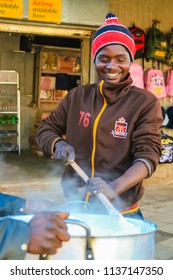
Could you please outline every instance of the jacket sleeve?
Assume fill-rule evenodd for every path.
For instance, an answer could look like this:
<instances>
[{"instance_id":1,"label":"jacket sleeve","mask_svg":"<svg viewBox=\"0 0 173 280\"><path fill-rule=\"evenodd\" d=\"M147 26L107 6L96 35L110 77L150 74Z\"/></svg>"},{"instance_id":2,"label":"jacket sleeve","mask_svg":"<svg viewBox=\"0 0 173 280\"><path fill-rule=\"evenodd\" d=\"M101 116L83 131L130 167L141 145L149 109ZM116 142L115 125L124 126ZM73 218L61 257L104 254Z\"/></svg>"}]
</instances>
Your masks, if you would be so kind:
<instances>
[{"instance_id":1,"label":"jacket sleeve","mask_svg":"<svg viewBox=\"0 0 173 280\"><path fill-rule=\"evenodd\" d=\"M23 221L13 219L9 217L2 217L4 218L0 218L0 259L3 260L21 260L25 258L26 250L27 252L27 247L29 240L29 232L30 234L29 228L29 224Z\"/></svg>"},{"instance_id":2,"label":"jacket sleeve","mask_svg":"<svg viewBox=\"0 0 173 280\"><path fill-rule=\"evenodd\" d=\"M13 215L19 215L23 214L23 211L25 207L26 200L22 198L6 194L4 194L0 193L0 216Z\"/></svg>"},{"instance_id":3,"label":"jacket sleeve","mask_svg":"<svg viewBox=\"0 0 173 280\"><path fill-rule=\"evenodd\" d=\"M132 141L133 141L132 149L131 151L134 157L134 162L141 158L148 162L150 164L151 168L151 173L150 175L155 171L158 163L161 149L161 129L163 120L161 111L161 107L158 99L150 103L142 112L139 117L138 124L137 122L136 127L133 133Z\"/></svg>"}]
</instances>

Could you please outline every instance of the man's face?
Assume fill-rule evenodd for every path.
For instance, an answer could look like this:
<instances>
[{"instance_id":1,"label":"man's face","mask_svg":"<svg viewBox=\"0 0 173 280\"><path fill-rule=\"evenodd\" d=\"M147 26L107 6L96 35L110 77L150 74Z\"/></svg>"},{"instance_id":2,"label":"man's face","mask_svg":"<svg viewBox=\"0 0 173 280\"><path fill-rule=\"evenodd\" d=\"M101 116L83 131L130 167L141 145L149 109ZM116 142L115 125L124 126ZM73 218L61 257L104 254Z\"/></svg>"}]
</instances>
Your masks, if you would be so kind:
<instances>
[{"instance_id":1,"label":"man's face","mask_svg":"<svg viewBox=\"0 0 173 280\"><path fill-rule=\"evenodd\" d=\"M120 45L108 45L110 46L103 47L99 52L96 57L95 61L95 65L97 73L100 79L104 80L107 83L111 84L115 84L119 82L128 74L131 63L130 56L126 48Z\"/></svg>"}]
</instances>

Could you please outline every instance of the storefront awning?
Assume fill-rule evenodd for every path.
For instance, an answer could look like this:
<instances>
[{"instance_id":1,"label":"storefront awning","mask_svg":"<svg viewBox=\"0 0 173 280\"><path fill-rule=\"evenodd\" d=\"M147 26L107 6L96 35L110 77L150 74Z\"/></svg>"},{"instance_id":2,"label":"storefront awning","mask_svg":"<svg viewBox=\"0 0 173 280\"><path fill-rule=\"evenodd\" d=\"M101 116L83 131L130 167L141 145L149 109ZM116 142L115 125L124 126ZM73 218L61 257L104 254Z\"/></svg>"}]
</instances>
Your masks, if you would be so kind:
<instances>
[{"instance_id":1,"label":"storefront awning","mask_svg":"<svg viewBox=\"0 0 173 280\"><path fill-rule=\"evenodd\" d=\"M80 38L90 38L92 34L92 27L90 28L76 27L77 26L50 25L40 24L24 22L10 21L0 21L0 32L5 32L12 33L40 35L51 36L67 37Z\"/></svg>"}]
</instances>

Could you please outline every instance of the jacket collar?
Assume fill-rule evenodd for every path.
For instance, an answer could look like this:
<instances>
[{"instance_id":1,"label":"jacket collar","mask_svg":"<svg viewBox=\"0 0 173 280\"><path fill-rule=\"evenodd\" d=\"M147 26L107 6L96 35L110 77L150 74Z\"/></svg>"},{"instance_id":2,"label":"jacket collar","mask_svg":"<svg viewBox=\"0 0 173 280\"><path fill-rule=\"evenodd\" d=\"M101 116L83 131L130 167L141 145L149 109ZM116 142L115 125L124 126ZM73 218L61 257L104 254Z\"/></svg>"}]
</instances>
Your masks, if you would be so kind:
<instances>
[{"instance_id":1,"label":"jacket collar","mask_svg":"<svg viewBox=\"0 0 173 280\"><path fill-rule=\"evenodd\" d=\"M112 85L109 84L104 82L103 84L103 88L102 88L104 96L108 104L112 104L116 102L120 99L121 99L127 95L130 89L132 84L132 80L130 76L130 74L128 74L127 79L123 81L116 84ZM100 86L99 87L100 89ZM100 93L100 90L99 91Z\"/></svg>"}]
</instances>

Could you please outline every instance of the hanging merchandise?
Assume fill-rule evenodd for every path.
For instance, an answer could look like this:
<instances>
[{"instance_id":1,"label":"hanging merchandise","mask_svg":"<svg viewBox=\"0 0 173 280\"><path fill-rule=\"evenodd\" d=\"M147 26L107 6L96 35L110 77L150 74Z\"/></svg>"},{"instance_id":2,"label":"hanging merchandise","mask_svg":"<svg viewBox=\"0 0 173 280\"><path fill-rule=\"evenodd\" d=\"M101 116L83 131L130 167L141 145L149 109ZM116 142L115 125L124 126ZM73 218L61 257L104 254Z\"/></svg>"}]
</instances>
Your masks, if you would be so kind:
<instances>
[{"instance_id":1,"label":"hanging merchandise","mask_svg":"<svg viewBox=\"0 0 173 280\"><path fill-rule=\"evenodd\" d=\"M153 93L158 99L165 98L166 96L166 90L164 76L162 71L158 69L154 69L152 68L145 71L144 76L144 85L145 89Z\"/></svg>"},{"instance_id":2,"label":"hanging merchandise","mask_svg":"<svg viewBox=\"0 0 173 280\"><path fill-rule=\"evenodd\" d=\"M166 114L167 114L169 120L166 126L168 128L173 129L173 106L172 106L168 107L168 109L166 110Z\"/></svg>"},{"instance_id":3,"label":"hanging merchandise","mask_svg":"<svg viewBox=\"0 0 173 280\"><path fill-rule=\"evenodd\" d=\"M145 44L145 34L144 30L143 30L139 27L135 26L135 25L133 22L133 26L128 29L131 31L133 38L135 42L136 51L134 59L142 58L144 56Z\"/></svg>"},{"instance_id":4,"label":"hanging merchandise","mask_svg":"<svg viewBox=\"0 0 173 280\"><path fill-rule=\"evenodd\" d=\"M153 25L152 26L148 31L146 35L145 53L145 57L148 62L151 58L153 61L159 61L164 62L166 61L167 49L167 44L166 35L160 30L156 27L156 24L159 22L157 21L153 21Z\"/></svg>"},{"instance_id":5,"label":"hanging merchandise","mask_svg":"<svg viewBox=\"0 0 173 280\"><path fill-rule=\"evenodd\" d=\"M169 34L167 36L167 50L166 63L173 68L173 28L171 28L171 30Z\"/></svg>"},{"instance_id":6,"label":"hanging merchandise","mask_svg":"<svg viewBox=\"0 0 173 280\"><path fill-rule=\"evenodd\" d=\"M170 70L167 70L166 81L166 92L168 97L170 97L170 102L173 102L173 71L172 69L168 69Z\"/></svg>"},{"instance_id":7,"label":"hanging merchandise","mask_svg":"<svg viewBox=\"0 0 173 280\"><path fill-rule=\"evenodd\" d=\"M170 136L166 134L162 134L161 145L162 143L162 148L160 156L159 163L172 163L173 161L173 137Z\"/></svg>"},{"instance_id":8,"label":"hanging merchandise","mask_svg":"<svg viewBox=\"0 0 173 280\"><path fill-rule=\"evenodd\" d=\"M162 127L166 127L169 121L169 120L166 110L162 105L161 107L163 120Z\"/></svg>"},{"instance_id":9,"label":"hanging merchandise","mask_svg":"<svg viewBox=\"0 0 173 280\"><path fill-rule=\"evenodd\" d=\"M144 75L143 68L140 64L136 63L132 63L130 67L130 70L129 71L133 81L132 85L133 85L140 88L144 88Z\"/></svg>"}]
</instances>

